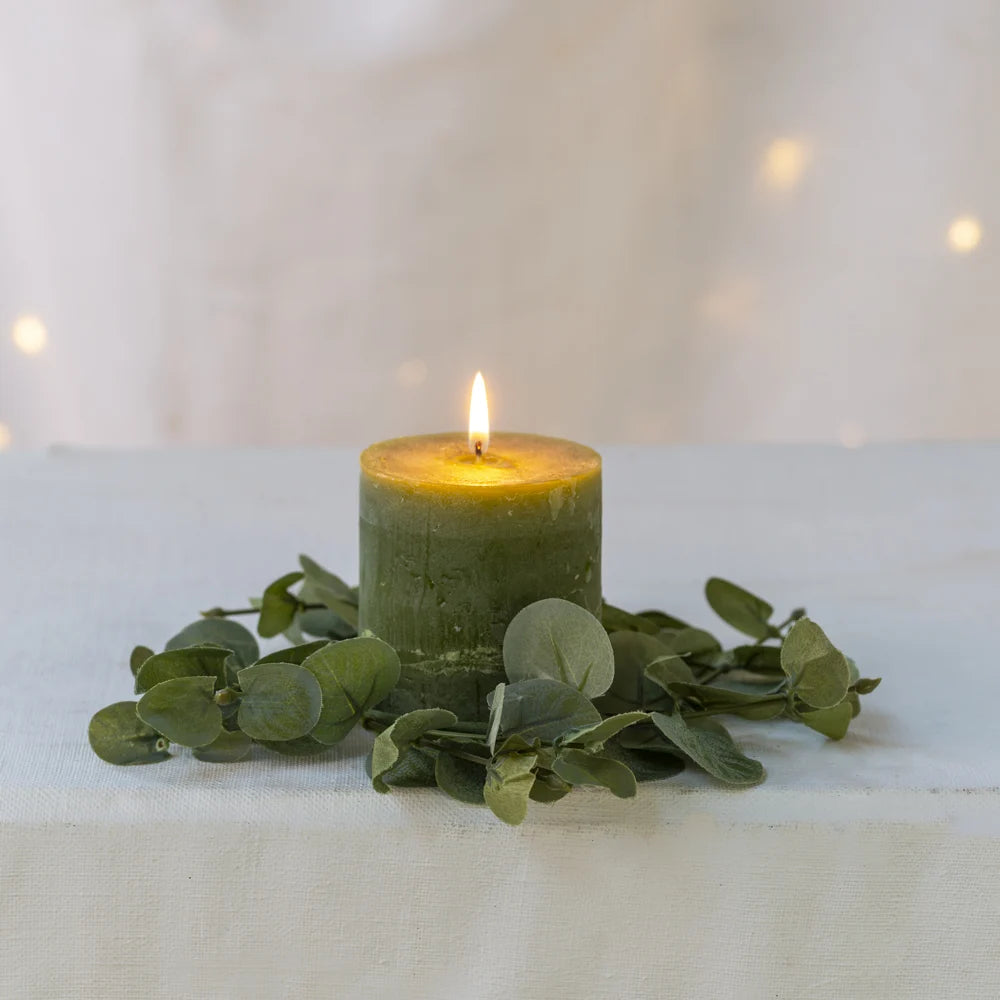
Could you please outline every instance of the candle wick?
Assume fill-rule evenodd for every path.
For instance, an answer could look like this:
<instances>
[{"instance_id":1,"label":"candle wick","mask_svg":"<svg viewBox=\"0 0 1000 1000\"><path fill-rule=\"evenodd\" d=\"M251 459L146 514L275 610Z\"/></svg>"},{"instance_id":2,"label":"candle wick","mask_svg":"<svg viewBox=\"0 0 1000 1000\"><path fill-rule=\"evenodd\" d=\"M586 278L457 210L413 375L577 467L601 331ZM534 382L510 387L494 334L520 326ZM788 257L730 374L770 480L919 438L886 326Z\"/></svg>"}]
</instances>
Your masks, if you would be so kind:
<instances>
[{"instance_id":1,"label":"candle wick","mask_svg":"<svg viewBox=\"0 0 1000 1000\"><path fill-rule=\"evenodd\" d=\"M481 459L483 456L483 446L481 440L477 440L474 447L476 459Z\"/></svg>"}]
</instances>

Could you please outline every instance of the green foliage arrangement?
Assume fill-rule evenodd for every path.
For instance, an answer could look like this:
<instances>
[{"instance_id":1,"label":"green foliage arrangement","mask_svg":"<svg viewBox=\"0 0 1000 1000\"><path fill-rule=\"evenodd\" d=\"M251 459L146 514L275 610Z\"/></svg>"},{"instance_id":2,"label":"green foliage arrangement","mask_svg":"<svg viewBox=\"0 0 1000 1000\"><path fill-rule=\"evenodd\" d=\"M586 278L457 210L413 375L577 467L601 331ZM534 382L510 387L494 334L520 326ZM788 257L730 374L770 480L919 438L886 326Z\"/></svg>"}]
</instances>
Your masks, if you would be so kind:
<instances>
[{"instance_id":1,"label":"green foliage arrangement","mask_svg":"<svg viewBox=\"0 0 1000 1000\"><path fill-rule=\"evenodd\" d=\"M136 646L129 660L139 701L122 701L98 711L88 727L91 747L102 760L119 765L153 763L169 758L171 743L190 748L197 759L219 764L245 759L255 743L281 755L322 755L358 725L376 733L369 763L372 784L381 793L397 787L436 786L460 802L486 805L505 823L520 824L531 801L551 804L581 785L601 786L620 798L635 796L638 782L670 778L692 763L728 786L750 786L765 779L762 763L745 755L717 718L726 714L757 722L784 717L839 741L880 679L865 679L801 608L774 625L772 605L732 583L715 577L706 583L706 600L719 617L751 641L726 650L712 634L659 610L632 614L606 603L600 620L574 604L553 597L527 606L511 621L502 646L507 678L489 695L487 723L462 722L450 711L432 707L394 716L377 708L400 680L400 656L374 635L358 635L358 591L304 555L300 570L280 577L245 609L213 608L168 641L162 653ZM255 613L260 637L287 636L290 647L262 656L255 636L231 617Z\"/></svg>"}]
</instances>

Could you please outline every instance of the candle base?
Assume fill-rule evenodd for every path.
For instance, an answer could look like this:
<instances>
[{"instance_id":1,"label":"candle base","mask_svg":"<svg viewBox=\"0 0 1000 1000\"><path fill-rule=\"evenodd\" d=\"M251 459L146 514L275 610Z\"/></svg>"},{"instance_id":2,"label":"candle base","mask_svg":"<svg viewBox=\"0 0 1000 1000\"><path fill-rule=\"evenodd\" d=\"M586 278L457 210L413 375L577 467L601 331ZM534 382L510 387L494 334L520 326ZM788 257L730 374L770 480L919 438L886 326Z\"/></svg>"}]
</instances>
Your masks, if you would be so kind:
<instances>
[{"instance_id":1,"label":"candle base","mask_svg":"<svg viewBox=\"0 0 1000 1000\"><path fill-rule=\"evenodd\" d=\"M498 684L507 680L501 657L491 650L438 658L410 659L404 655L399 683L379 708L398 714L425 708L443 708L454 712L459 719L470 721L486 721L490 715L486 697Z\"/></svg>"}]
</instances>

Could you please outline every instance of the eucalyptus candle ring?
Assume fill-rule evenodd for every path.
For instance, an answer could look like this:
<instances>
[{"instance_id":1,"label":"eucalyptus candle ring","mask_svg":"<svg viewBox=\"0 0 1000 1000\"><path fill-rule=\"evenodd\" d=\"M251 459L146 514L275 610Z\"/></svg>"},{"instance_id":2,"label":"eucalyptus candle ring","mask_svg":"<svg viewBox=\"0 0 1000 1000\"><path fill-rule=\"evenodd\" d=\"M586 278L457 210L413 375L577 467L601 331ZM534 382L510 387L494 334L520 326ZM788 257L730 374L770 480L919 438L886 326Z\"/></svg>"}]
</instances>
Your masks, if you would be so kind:
<instances>
[{"instance_id":1,"label":"eucalyptus candle ring","mask_svg":"<svg viewBox=\"0 0 1000 1000\"><path fill-rule=\"evenodd\" d=\"M361 456L359 624L400 651L402 675L386 706L397 713L430 706L449 709L465 720L487 717L486 695L503 679L502 644L507 625L520 609L542 598L563 597L599 616L601 604L601 458L594 450L574 442L528 434L501 433L489 438L488 430L481 435L452 433L395 439L370 446Z\"/></svg>"}]
</instances>

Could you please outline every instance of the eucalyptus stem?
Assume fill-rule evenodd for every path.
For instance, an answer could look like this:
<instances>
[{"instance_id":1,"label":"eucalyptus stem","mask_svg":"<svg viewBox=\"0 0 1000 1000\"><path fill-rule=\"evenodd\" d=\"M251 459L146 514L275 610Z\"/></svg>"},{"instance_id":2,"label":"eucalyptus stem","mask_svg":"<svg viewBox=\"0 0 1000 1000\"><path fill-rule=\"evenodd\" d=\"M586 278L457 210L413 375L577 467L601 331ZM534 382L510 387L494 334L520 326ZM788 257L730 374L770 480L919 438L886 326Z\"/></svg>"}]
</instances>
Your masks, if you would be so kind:
<instances>
[{"instance_id":1,"label":"eucalyptus stem","mask_svg":"<svg viewBox=\"0 0 1000 1000\"><path fill-rule=\"evenodd\" d=\"M698 710L691 712L681 710L681 714L684 720L724 714L737 714L735 710L779 702L784 703L787 699L786 693L764 697L755 701L725 706L719 706L714 708Z\"/></svg>"},{"instance_id":2,"label":"eucalyptus stem","mask_svg":"<svg viewBox=\"0 0 1000 1000\"><path fill-rule=\"evenodd\" d=\"M261 614L261 608L256 608L224 609L220 607L214 607L200 613L203 618L225 618L244 615L257 614ZM301 603L297 606L299 611L324 609L327 605L320 603Z\"/></svg>"}]
</instances>

